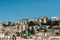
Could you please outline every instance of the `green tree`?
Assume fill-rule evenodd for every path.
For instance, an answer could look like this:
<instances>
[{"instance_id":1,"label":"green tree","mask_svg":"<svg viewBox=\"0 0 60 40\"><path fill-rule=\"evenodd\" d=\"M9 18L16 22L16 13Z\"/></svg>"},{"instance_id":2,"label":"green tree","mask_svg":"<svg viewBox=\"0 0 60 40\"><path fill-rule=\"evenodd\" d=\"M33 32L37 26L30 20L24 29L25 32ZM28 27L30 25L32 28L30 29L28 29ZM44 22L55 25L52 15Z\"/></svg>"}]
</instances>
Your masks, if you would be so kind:
<instances>
[{"instance_id":1,"label":"green tree","mask_svg":"<svg viewBox=\"0 0 60 40\"><path fill-rule=\"evenodd\" d=\"M9 26L11 26L11 22L9 20L8 25Z\"/></svg>"},{"instance_id":2,"label":"green tree","mask_svg":"<svg viewBox=\"0 0 60 40\"><path fill-rule=\"evenodd\" d=\"M31 22L28 22L28 26L34 26L34 22L33 21L29 21Z\"/></svg>"},{"instance_id":3,"label":"green tree","mask_svg":"<svg viewBox=\"0 0 60 40\"><path fill-rule=\"evenodd\" d=\"M12 40L16 40L16 36L14 34L12 37Z\"/></svg>"},{"instance_id":4,"label":"green tree","mask_svg":"<svg viewBox=\"0 0 60 40\"><path fill-rule=\"evenodd\" d=\"M8 25L5 24L1 24L5 27Z\"/></svg>"},{"instance_id":5,"label":"green tree","mask_svg":"<svg viewBox=\"0 0 60 40\"><path fill-rule=\"evenodd\" d=\"M47 32L47 29L44 29L44 32Z\"/></svg>"},{"instance_id":6,"label":"green tree","mask_svg":"<svg viewBox=\"0 0 60 40\"><path fill-rule=\"evenodd\" d=\"M59 25L59 21L54 21L50 22L51 27L52 26L57 25Z\"/></svg>"},{"instance_id":7,"label":"green tree","mask_svg":"<svg viewBox=\"0 0 60 40\"><path fill-rule=\"evenodd\" d=\"M52 26L51 26L49 27L48 28L48 29L52 29Z\"/></svg>"},{"instance_id":8,"label":"green tree","mask_svg":"<svg viewBox=\"0 0 60 40\"><path fill-rule=\"evenodd\" d=\"M15 33L17 34L15 35L20 36L20 33L18 32Z\"/></svg>"},{"instance_id":9,"label":"green tree","mask_svg":"<svg viewBox=\"0 0 60 40\"><path fill-rule=\"evenodd\" d=\"M35 31L33 27L32 26L31 33L32 34L34 35L35 33Z\"/></svg>"}]
</instances>

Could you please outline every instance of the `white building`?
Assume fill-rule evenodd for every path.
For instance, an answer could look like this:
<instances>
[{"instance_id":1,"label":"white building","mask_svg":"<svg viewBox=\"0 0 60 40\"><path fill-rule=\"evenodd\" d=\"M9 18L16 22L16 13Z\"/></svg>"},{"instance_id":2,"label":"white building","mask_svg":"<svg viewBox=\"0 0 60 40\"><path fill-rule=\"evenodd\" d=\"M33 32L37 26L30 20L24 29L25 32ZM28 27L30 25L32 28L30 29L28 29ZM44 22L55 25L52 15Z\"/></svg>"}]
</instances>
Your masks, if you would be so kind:
<instances>
[{"instance_id":1,"label":"white building","mask_svg":"<svg viewBox=\"0 0 60 40\"><path fill-rule=\"evenodd\" d=\"M52 19L52 21L56 21L60 20L60 18L56 16L53 16Z\"/></svg>"}]
</instances>

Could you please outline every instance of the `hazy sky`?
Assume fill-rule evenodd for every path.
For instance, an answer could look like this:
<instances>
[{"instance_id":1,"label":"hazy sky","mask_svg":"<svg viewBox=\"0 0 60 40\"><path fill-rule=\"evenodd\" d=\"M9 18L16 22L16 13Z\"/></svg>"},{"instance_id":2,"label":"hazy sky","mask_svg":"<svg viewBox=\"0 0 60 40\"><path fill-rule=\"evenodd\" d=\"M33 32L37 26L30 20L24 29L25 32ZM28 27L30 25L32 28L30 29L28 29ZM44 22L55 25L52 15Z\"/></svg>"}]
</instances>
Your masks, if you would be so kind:
<instances>
[{"instance_id":1,"label":"hazy sky","mask_svg":"<svg viewBox=\"0 0 60 40\"><path fill-rule=\"evenodd\" d=\"M36 18L34 17L38 18L40 16L46 16L50 18L52 17L50 16L60 16L60 1L58 0L0 0L0 22L4 21L15 20L19 20L23 18Z\"/></svg>"}]
</instances>

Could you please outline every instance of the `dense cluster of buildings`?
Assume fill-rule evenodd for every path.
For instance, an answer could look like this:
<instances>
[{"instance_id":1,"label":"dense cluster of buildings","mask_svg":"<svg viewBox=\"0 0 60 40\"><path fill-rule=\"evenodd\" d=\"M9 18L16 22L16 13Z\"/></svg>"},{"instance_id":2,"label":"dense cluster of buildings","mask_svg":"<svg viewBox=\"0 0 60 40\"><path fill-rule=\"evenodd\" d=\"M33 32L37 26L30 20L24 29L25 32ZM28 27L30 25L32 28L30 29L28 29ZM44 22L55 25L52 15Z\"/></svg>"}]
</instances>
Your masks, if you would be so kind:
<instances>
[{"instance_id":1,"label":"dense cluster of buildings","mask_svg":"<svg viewBox=\"0 0 60 40\"><path fill-rule=\"evenodd\" d=\"M15 21L11 21L5 22L0 23L0 40L60 40L60 18L56 16L54 16L50 19L47 18L49 17L43 16L42 17L30 19L24 19Z\"/></svg>"}]
</instances>

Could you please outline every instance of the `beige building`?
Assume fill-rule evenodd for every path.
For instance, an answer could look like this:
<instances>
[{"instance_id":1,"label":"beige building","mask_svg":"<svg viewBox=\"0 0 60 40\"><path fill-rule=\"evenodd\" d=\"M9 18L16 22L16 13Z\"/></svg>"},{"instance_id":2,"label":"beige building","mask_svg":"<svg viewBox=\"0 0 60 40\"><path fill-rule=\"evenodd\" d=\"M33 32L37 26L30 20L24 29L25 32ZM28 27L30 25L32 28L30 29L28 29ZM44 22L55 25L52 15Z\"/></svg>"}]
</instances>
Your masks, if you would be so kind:
<instances>
[{"instance_id":1,"label":"beige building","mask_svg":"<svg viewBox=\"0 0 60 40\"><path fill-rule=\"evenodd\" d=\"M41 22L46 23L47 23L48 17L44 16L40 17L39 20L40 24Z\"/></svg>"},{"instance_id":2,"label":"beige building","mask_svg":"<svg viewBox=\"0 0 60 40\"><path fill-rule=\"evenodd\" d=\"M56 31L55 33L55 31L53 32L52 33L49 37L49 40L60 40L60 32Z\"/></svg>"},{"instance_id":3,"label":"beige building","mask_svg":"<svg viewBox=\"0 0 60 40\"><path fill-rule=\"evenodd\" d=\"M49 36L49 40L60 40L60 36Z\"/></svg>"}]
</instances>

